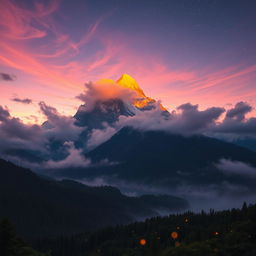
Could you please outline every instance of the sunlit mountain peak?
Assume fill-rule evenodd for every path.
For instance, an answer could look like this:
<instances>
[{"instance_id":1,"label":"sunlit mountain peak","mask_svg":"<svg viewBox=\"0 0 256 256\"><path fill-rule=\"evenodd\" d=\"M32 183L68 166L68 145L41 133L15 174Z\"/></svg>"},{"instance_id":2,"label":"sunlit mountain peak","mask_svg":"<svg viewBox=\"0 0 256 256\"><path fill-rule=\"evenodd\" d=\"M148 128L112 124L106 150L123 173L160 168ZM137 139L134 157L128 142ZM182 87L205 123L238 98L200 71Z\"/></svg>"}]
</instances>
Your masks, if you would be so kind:
<instances>
[{"instance_id":1,"label":"sunlit mountain peak","mask_svg":"<svg viewBox=\"0 0 256 256\"><path fill-rule=\"evenodd\" d=\"M146 97L146 96L143 91L139 86L135 79L131 77L131 76L127 74L123 74L117 81L117 84L125 88L128 88L137 92L140 96L145 97Z\"/></svg>"},{"instance_id":2,"label":"sunlit mountain peak","mask_svg":"<svg viewBox=\"0 0 256 256\"><path fill-rule=\"evenodd\" d=\"M103 78L104 79L101 79L95 82L97 83L95 84L102 85L115 84L116 82L115 81L111 79L107 79Z\"/></svg>"},{"instance_id":3,"label":"sunlit mountain peak","mask_svg":"<svg viewBox=\"0 0 256 256\"><path fill-rule=\"evenodd\" d=\"M98 87L97 88L98 92L104 99L109 98L107 99L123 97L122 92L116 87L120 87L125 89L126 90L130 90L136 93L131 94L127 94L129 95L128 100L134 106L138 109L143 110L149 110L156 107L156 100L146 96L142 89L140 87L136 80L134 78L127 74L123 74L117 81L115 81L111 79L102 79L98 80L95 84L100 86ZM166 111L166 110L161 104L159 105L161 110ZM126 96L126 100L127 102L127 98Z\"/></svg>"}]
</instances>

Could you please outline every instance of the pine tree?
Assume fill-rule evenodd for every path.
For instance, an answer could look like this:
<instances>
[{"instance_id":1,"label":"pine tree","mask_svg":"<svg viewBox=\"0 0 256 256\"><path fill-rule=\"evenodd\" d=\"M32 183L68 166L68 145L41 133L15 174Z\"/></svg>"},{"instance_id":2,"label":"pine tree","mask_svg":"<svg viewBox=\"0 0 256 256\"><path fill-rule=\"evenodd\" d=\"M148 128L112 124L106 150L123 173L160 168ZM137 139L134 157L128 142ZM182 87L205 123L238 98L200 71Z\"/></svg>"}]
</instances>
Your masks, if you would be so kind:
<instances>
[{"instance_id":1,"label":"pine tree","mask_svg":"<svg viewBox=\"0 0 256 256\"><path fill-rule=\"evenodd\" d=\"M16 233L14 228L8 219L3 219L0 223L0 255L3 256L47 256L47 255L37 252L27 245L26 244L23 240L17 237Z\"/></svg>"}]
</instances>

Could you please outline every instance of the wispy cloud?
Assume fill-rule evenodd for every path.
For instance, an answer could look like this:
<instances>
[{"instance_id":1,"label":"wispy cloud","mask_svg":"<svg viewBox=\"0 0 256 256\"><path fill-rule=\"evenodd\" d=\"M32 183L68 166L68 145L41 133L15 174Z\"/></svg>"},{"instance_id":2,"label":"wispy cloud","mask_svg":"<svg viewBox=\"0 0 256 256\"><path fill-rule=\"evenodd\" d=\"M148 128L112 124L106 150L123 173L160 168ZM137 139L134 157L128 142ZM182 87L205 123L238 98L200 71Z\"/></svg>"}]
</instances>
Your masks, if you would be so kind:
<instances>
[{"instance_id":1,"label":"wispy cloud","mask_svg":"<svg viewBox=\"0 0 256 256\"><path fill-rule=\"evenodd\" d=\"M256 177L256 168L255 168L250 165L246 163L237 161L233 161L226 159L221 159L216 165L217 167L227 175L235 175L254 178Z\"/></svg>"},{"instance_id":2,"label":"wispy cloud","mask_svg":"<svg viewBox=\"0 0 256 256\"><path fill-rule=\"evenodd\" d=\"M15 98L10 99L15 102L26 104L31 104L32 103L32 99L26 98L23 99L15 97Z\"/></svg>"},{"instance_id":3,"label":"wispy cloud","mask_svg":"<svg viewBox=\"0 0 256 256\"><path fill-rule=\"evenodd\" d=\"M4 73L0 73L0 80L7 81L12 81L16 80L16 76L11 74Z\"/></svg>"},{"instance_id":4,"label":"wispy cloud","mask_svg":"<svg viewBox=\"0 0 256 256\"><path fill-rule=\"evenodd\" d=\"M148 95L157 99L161 99L168 109L172 109L185 102L198 103L205 108L215 105L215 102L232 103L243 100L253 101L256 93L252 89L252 82L256 77L256 65L245 65L239 64L219 69L216 63L206 64L204 68L200 69L190 64L177 65L175 58L166 59L159 55L160 50L156 47L151 53L140 51L134 47L141 40L140 36L133 38L122 31L107 30L104 23L112 13L96 17L88 23L83 23L81 34L77 36L73 31L63 26L61 18L62 17L61 0L42 2L33 1L29 7L17 1L3 0L0 4L1 11L0 18L0 30L1 34L0 49L0 64L8 68L17 70L22 73L23 79L20 87L33 83L33 88L26 97L34 99L35 90L39 90L51 105L63 107L68 114L74 113L75 103L79 102L74 98L80 91L84 83L90 80L97 80L101 78L109 78L116 79L123 73L128 73L135 77L141 86ZM4 104L10 103L10 91L7 86L3 84L6 95ZM10 81L16 79L12 76L1 76L2 80ZM38 114L33 110L32 115ZM16 115L21 114L16 110ZM69 102L69 106L63 102Z\"/></svg>"}]
</instances>

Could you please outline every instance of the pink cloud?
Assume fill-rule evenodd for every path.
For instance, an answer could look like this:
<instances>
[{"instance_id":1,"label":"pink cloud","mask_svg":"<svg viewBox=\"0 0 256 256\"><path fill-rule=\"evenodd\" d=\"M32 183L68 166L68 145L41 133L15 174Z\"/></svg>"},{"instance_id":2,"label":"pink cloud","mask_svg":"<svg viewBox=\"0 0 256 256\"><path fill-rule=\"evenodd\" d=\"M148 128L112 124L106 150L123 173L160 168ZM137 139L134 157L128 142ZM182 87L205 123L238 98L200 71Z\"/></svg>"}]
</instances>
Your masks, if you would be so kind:
<instances>
[{"instance_id":1,"label":"pink cloud","mask_svg":"<svg viewBox=\"0 0 256 256\"><path fill-rule=\"evenodd\" d=\"M35 1L31 9L27 9L17 1L3 0L0 4L1 11L0 16L0 30L2 36L0 42L0 65L15 70L21 71L26 80L19 85L30 84L29 95L19 95L32 98L39 91L41 96L51 104L63 108L64 101L70 105L64 107L70 114L75 111L74 107L79 103L73 98L80 93L84 83L91 80L93 81L103 78L117 79L122 73L127 73L135 77L148 96L163 100L163 104L172 108L186 102L200 103L203 107L208 107L221 101L224 105L229 102L233 103L240 100L249 100L256 95L249 85L256 76L256 65L244 67L238 65L219 70L209 65L201 70L187 66L172 68L158 55L159 49L151 53L143 53L133 49L133 38L129 38L121 32L103 31L101 25L110 14L98 18L90 24L86 24L84 33L79 39L74 40L71 32L63 32L62 26L53 17L60 9L60 0L49 1L47 5ZM88 54L86 46L94 40L100 45L93 54ZM5 98L11 98L9 85L4 85ZM4 103L16 107L9 101L4 99ZM16 85L20 81L18 76ZM175 59L171 62L175 64Z\"/></svg>"}]
</instances>

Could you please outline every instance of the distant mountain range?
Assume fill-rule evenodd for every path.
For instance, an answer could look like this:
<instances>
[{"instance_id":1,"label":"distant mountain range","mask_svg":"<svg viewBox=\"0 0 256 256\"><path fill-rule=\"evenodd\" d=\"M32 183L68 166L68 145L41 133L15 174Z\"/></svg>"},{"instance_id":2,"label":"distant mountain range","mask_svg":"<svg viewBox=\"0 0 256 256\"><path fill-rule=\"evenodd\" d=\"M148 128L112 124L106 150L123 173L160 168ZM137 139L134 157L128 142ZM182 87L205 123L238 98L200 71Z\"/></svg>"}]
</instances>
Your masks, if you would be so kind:
<instances>
[{"instance_id":1,"label":"distant mountain range","mask_svg":"<svg viewBox=\"0 0 256 256\"><path fill-rule=\"evenodd\" d=\"M56 181L38 176L29 170L14 165L4 160L0 160L0 218L7 217L16 225L19 233L31 238L61 235L92 231L105 226L126 223L152 216L159 214L157 210L176 211L184 210L188 208L188 202L180 198L169 196L161 196L147 195L139 197L129 197L121 194L119 190L115 188L107 186L101 187L90 187L70 180Z\"/></svg>"}]
</instances>

